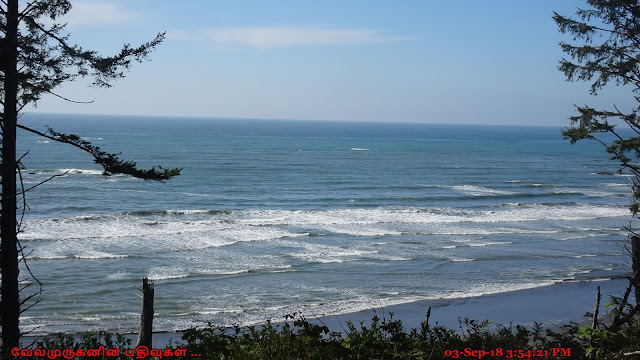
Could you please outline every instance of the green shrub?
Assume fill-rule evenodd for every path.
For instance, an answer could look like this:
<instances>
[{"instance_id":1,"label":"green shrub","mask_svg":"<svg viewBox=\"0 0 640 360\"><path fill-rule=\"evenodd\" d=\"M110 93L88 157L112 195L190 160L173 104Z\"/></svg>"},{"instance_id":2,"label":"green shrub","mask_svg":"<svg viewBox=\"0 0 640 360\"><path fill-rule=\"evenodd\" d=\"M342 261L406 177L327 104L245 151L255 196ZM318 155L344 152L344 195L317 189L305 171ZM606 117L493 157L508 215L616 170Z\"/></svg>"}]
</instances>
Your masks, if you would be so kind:
<instances>
[{"instance_id":1,"label":"green shrub","mask_svg":"<svg viewBox=\"0 0 640 360\"><path fill-rule=\"evenodd\" d=\"M163 359L365 359L455 359L472 358L463 351L485 351L485 353L476 353L475 358L531 358L547 349L545 358L552 358L551 349L570 349L571 358L582 359L629 359L623 353L638 350L640 335L640 326L635 319L614 329L583 327L571 323L545 330L538 322L530 329L517 325L491 325L487 320L480 322L466 318L459 320L459 328L454 330L437 324L431 326L426 320L420 327L406 331L401 321L393 319L393 314L387 319L374 315L369 323L362 322L358 325L348 322L342 332L332 332L326 325L311 322L301 316L294 314L286 316L283 323L268 322L260 326L221 328L210 325L201 329L188 329L183 332L182 343L167 345L167 348L179 348L185 352L184 356L162 356ZM89 332L77 341L71 335L62 335L39 342L36 347L42 351L50 349L95 349L102 346L106 349L122 349L118 357L75 357L79 359L133 359L137 357L126 356L124 349L132 350L131 341L122 335L113 336L103 332L96 334ZM567 352L555 354L557 359L566 359ZM22 358L37 359L49 359L48 355ZM200 353L199 357L191 356Z\"/></svg>"}]
</instances>

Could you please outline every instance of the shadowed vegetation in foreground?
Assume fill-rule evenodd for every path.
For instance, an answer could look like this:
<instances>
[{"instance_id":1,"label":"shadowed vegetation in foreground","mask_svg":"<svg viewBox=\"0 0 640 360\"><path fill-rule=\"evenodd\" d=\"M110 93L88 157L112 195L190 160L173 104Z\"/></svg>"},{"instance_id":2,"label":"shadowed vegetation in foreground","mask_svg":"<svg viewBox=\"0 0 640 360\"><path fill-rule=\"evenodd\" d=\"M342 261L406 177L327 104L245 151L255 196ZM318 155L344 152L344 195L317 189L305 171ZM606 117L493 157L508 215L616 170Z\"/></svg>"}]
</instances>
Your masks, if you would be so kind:
<instances>
[{"instance_id":1,"label":"shadowed vegetation in foreground","mask_svg":"<svg viewBox=\"0 0 640 360\"><path fill-rule=\"evenodd\" d=\"M363 322L357 325L347 322L341 332L332 331L320 322L307 320L294 314L286 317L285 322L275 324L270 322L258 327L221 328L212 326L184 331L182 340L155 351L161 353L163 359L399 359L453 359L457 358L516 359L546 358L551 359L632 359L640 354L628 355L639 350L640 338L640 324L634 320L613 329L602 326L594 328L573 323L546 329L536 323L531 329L518 325L491 325L489 321L480 322L468 319L461 319L459 329L451 329L424 321L420 328L405 330L400 320L394 320L392 313L389 319L374 316L368 325ZM97 334L87 333L77 341L69 334L39 342L35 347L45 351L49 349L96 349L102 345L107 349L121 349L118 357L110 356L74 357L78 359L132 359L134 345L122 335L115 336L102 332ZM632 306L622 306L614 301L610 305L618 311L627 312ZM166 349L179 349L184 352L184 356L168 356ZM48 355L22 358L37 359L48 359Z\"/></svg>"}]
</instances>

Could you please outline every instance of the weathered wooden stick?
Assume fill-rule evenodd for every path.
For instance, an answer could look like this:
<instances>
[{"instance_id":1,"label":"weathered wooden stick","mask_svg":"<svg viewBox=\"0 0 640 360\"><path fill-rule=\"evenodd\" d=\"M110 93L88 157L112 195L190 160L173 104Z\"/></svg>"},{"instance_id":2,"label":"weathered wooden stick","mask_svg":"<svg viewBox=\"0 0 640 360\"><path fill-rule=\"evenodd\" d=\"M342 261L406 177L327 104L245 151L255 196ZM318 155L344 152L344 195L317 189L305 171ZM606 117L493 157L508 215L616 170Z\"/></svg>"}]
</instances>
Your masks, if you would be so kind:
<instances>
[{"instance_id":1,"label":"weathered wooden stick","mask_svg":"<svg viewBox=\"0 0 640 360\"><path fill-rule=\"evenodd\" d=\"M600 290L600 286L598 286L597 289L596 297L596 301L594 309L592 324L592 328L594 329L598 326L598 322L599 308L601 297Z\"/></svg>"},{"instance_id":2,"label":"weathered wooden stick","mask_svg":"<svg viewBox=\"0 0 640 360\"><path fill-rule=\"evenodd\" d=\"M426 325L428 328L429 324L429 321L431 313L431 306L429 306L426 316Z\"/></svg>"},{"instance_id":3,"label":"weathered wooden stick","mask_svg":"<svg viewBox=\"0 0 640 360\"><path fill-rule=\"evenodd\" d=\"M145 346L150 349L152 346L152 325L154 312L153 308L154 290L154 282L145 277L143 280L142 308L139 332L137 346Z\"/></svg>"}]
</instances>

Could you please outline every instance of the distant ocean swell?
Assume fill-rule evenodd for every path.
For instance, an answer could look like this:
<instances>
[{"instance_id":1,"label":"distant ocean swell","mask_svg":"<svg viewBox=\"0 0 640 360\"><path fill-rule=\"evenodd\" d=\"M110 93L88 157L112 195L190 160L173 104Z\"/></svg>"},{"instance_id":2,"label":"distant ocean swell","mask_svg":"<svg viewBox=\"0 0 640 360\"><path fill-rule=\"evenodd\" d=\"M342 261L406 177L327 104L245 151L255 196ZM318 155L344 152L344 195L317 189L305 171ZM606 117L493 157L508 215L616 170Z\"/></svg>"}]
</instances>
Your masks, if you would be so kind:
<instances>
[{"instance_id":1,"label":"distant ocean swell","mask_svg":"<svg viewBox=\"0 0 640 360\"><path fill-rule=\"evenodd\" d=\"M607 183L601 184L606 188L617 191L606 191L595 189L591 186L577 187L569 187L565 185L537 183L521 180L509 180L499 188L494 188L477 185L455 185L457 186L425 184L401 185L384 184L379 185L365 184L355 186L351 184L331 184L332 188L343 191L379 191L388 192L391 196L394 192L406 190L423 192L423 199L437 198L431 196L461 197L490 197L495 199L517 197L525 198L567 194L580 194L595 197L626 197L630 188L630 184L625 182L621 183ZM25 184L37 183L43 179L52 175L59 174L67 177L90 176L102 179L104 174L101 170L89 169L50 169L46 170L31 171L30 174L36 176L25 180ZM206 193L185 193L185 195L200 196L208 196ZM427 191L430 189L452 190L445 193ZM114 175L122 180L128 179L121 175ZM127 189L113 189L121 191L127 191ZM141 189L140 191L152 191ZM536 191L527 191L527 189L534 190Z\"/></svg>"}]
</instances>

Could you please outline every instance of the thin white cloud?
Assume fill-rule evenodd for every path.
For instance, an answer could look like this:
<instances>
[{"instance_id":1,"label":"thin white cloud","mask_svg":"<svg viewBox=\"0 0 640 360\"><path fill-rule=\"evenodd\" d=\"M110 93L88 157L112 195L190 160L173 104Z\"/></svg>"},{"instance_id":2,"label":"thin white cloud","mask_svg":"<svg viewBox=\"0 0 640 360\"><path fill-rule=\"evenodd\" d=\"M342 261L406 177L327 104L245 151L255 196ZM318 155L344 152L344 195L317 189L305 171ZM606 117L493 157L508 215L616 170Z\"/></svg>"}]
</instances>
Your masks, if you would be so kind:
<instances>
[{"instance_id":1,"label":"thin white cloud","mask_svg":"<svg viewBox=\"0 0 640 360\"><path fill-rule=\"evenodd\" d=\"M201 41L226 46L239 46L260 49L267 49L284 48L297 46L330 45L342 45L365 44L407 40L410 38L390 36L379 30L359 29L329 28L282 26L276 27L256 27L212 29L202 29L194 31L175 31L167 33L170 39L189 41Z\"/></svg>"},{"instance_id":2,"label":"thin white cloud","mask_svg":"<svg viewBox=\"0 0 640 360\"><path fill-rule=\"evenodd\" d=\"M78 27L97 26L101 26L126 23L138 19L140 14L126 10L122 7L112 3L104 1L78 1L73 3L71 11L65 16L61 20L68 23L71 26Z\"/></svg>"}]
</instances>

